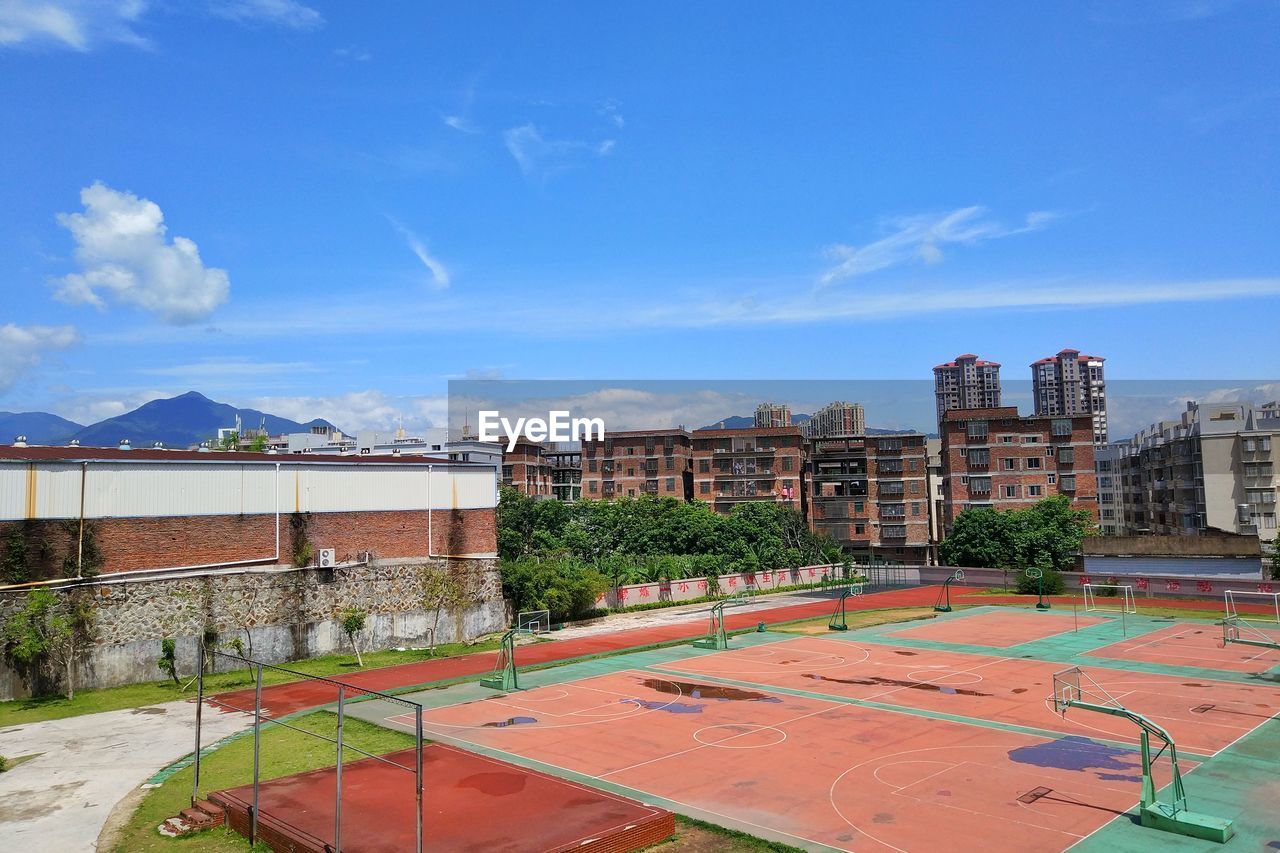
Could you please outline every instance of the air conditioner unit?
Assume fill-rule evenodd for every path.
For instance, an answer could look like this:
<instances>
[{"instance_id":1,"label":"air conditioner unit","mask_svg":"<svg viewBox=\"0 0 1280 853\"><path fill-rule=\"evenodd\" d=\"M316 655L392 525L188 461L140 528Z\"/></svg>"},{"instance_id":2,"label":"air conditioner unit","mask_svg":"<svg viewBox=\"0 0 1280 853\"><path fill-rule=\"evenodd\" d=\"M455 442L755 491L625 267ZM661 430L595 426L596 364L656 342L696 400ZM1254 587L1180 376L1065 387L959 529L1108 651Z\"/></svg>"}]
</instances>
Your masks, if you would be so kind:
<instances>
[{"instance_id":1,"label":"air conditioner unit","mask_svg":"<svg viewBox=\"0 0 1280 853\"><path fill-rule=\"evenodd\" d=\"M329 548L325 548L318 551L318 566L321 568L334 568L336 564L336 553L335 549Z\"/></svg>"}]
</instances>

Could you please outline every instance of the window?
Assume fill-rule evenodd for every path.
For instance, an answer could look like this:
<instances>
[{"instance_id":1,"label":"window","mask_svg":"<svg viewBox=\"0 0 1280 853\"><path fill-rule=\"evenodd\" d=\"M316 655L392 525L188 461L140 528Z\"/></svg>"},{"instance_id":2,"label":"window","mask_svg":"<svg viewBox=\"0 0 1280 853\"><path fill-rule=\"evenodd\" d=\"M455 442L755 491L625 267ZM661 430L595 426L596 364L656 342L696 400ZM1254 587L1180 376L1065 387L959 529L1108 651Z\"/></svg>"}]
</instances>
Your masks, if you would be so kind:
<instances>
[{"instance_id":1,"label":"window","mask_svg":"<svg viewBox=\"0 0 1280 853\"><path fill-rule=\"evenodd\" d=\"M990 494L991 489L991 477L971 477L968 484L970 493Z\"/></svg>"},{"instance_id":2,"label":"window","mask_svg":"<svg viewBox=\"0 0 1280 853\"><path fill-rule=\"evenodd\" d=\"M1007 485L1003 487L1003 494L1004 498L1008 499L1017 498L1017 485Z\"/></svg>"},{"instance_id":3,"label":"window","mask_svg":"<svg viewBox=\"0 0 1280 853\"><path fill-rule=\"evenodd\" d=\"M1017 459L1012 457L1007 457L1002 460L1002 466L1003 470L1010 471L1017 469Z\"/></svg>"},{"instance_id":4,"label":"window","mask_svg":"<svg viewBox=\"0 0 1280 853\"><path fill-rule=\"evenodd\" d=\"M1036 435L1028 435L1023 437L1023 444L1034 444L1039 443L1040 436Z\"/></svg>"},{"instance_id":5,"label":"window","mask_svg":"<svg viewBox=\"0 0 1280 853\"><path fill-rule=\"evenodd\" d=\"M665 469L670 471L675 469L675 461L673 456L669 456L665 458Z\"/></svg>"},{"instance_id":6,"label":"window","mask_svg":"<svg viewBox=\"0 0 1280 853\"><path fill-rule=\"evenodd\" d=\"M1027 488L1027 495L1030 497L1041 497L1043 494L1043 486L1039 485L1029 485Z\"/></svg>"},{"instance_id":7,"label":"window","mask_svg":"<svg viewBox=\"0 0 1280 853\"><path fill-rule=\"evenodd\" d=\"M628 489L628 496L633 497L637 494L635 489Z\"/></svg>"},{"instance_id":8,"label":"window","mask_svg":"<svg viewBox=\"0 0 1280 853\"><path fill-rule=\"evenodd\" d=\"M1246 477L1271 477L1273 468L1270 462L1266 463L1246 464L1244 467Z\"/></svg>"},{"instance_id":9,"label":"window","mask_svg":"<svg viewBox=\"0 0 1280 853\"><path fill-rule=\"evenodd\" d=\"M987 467L989 463L989 451L985 449L971 449L967 451L967 460L970 467Z\"/></svg>"},{"instance_id":10,"label":"window","mask_svg":"<svg viewBox=\"0 0 1280 853\"><path fill-rule=\"evenodd\" d=\"M1264 490L1256 489L1248 489L1246 492L1246 501L1251 504L1274 504L1276 496L1274 491L1269 489Z\"/></svg>"},{"instance_id":11,"label":"window","mask_svg":"<svg viewBox=\"0 0 1280 853\"><path fill-rule=\"evenodd\" d=\"M1072 421L1068 418L1063 418L1059 419L1053 419L1051 423L1051 435L1055 437L1066 437L1071 435L1072 431Z\"/></svg>"},{"instance_id":12,"label":"window","mask_svg":"<svg viewBox=\"0 0 1280 853\"><path fill-rule=\"evenodd\" d=\"M789 456L787 456L782 458L782 470L788 472L792 470L792 458Z\"/></svg>"},{"instance_id":13,"label":"window","mask_svg":"<svg viewBox=\"0 0 1280 853\"><path fill-rule=\"evenodd\" d=\"M1016 436L1009 435L1001 436L1001 442L1007 444L1011 444L1016 442Z\"/></svg>"},{"instance_id":14,"label":"window","mask_svg":"<svg viewBox=\"0 0 1280 853\"><path fill-rule=\"evenodd\" d=\"M1042 459L1039 457L1030 457L1026 459L1026 468L1032 470L1042 469Z\"/></svg>"},{"instance_id":15,"label":"window","mask_svg":"<svg viewBox=\"0 0 1280 853\"><path fill-rule=\"evenodd\" d=\"M597 481L591 480L589 483L589 492L593 493L597 492Z\"/></svg>"},{"instance_id":16,"label":"window","mask_svg":"<svg viewBox=\"0 0 1280 853\"><path fill-rule=\"evenodd\" d=\"M911 511L913 516L919 516L920 512L920 504L917 502L913 502L911 506L912 510Z\"/></svg>"},{"instance_id":17,"label":"window","mask_svg":"<svg viewBox=\"0 0 1280 853\"><path fill-rule=\"evenodd\" d=\"M856 523L854 526L856 536L857 535L865 535L866 530L865 529L866 526L865 523Z\"/></svg>"},{"instance_id":18,"label":"window","mask_svg":"<svg viewBox=\"0 0 1280 853\"><path fill-rule=\"evenodd\" d=\"M668 491L675 491L675 478L666 478L665 485L665 489Z\"/></svg>"},{"instance_id":19,"label":"window","mask_svg":"<svg viewBox=\"0 0 1280 853\"><path fill-rule=\"evenodd\" d=\"M704 459L699 461L699 473L709 473L710 469L710 465L709 460Z\"/></svg>"},{"instance_id":20,"label":"window","mask_svg":"<svg viewBox=\"0 0 1280 853\"><path fill-rule=\"evenodd\" d=\"M1058 463L1061 465L1070 465L1074 464L1074 448L1070 447L1060 447L1057 454Z\"/></svg>"},{"instance_id":21,"label":"window","mask_svg":"<svg viewBox=\"0 0 1280 853\"><path fill-rule=\"evenodd\" d=\"M635 468L627 468L626 471L626 476L631 477L635 476Z\"/></svg>"},{"instance_id":22,"label":"window","mask_svg":"<svg viewBox=\"0 0 1280 853\"><path fill-rule=\"evenodd\" d=\"M1063 475L1060 477L1059 486L1060 490L1066 492L1074 492L1076 489L1076 477L1073 475Z\"/></svg>"},{"instance_id":23,"label":"window","mask_svg":"<svg viewBox=\"0 0 1280 853\"><path fill-rule=\"evenodd\" d=\"M1101 517L1104 519L1112 519L1115 517L1115 513L1114 509L1105 508L1101 510Z\"/></svg>"},{"instance_id":24,"label":"window","mask_svg":"<svg viewBox=\"0 0 1280 853\"><path fill-rule=\"evenodd\" d=\"M864 501L854 501L854 509L855 513L862 513L864 510Z\"/></svg>"},{"instance_id":25,"label":"window","mask_svg":"<svg viewBox=\"0 0 1280 853\"><path fill-rule=\"evenodd\" d=\"M988 433L988 423L984 420L967 421L967 437L972 440L986 440Z\"/></svg>"},{"instance_id":26,"label":"window","mask_svg":"<svg viewBox=\"0 0 1280 853\"><path fill-rule=\"evenodd\" d=\"M627 447L627 455L634 455L635 451L635 448L631 446Z\"/></svg>"},{"instance_id":27,"label":"window","mask_svg":"<svg viewBox=\"0 0 1280 853\"><path fill-rule=\"evenodd\" d=\"M701 494L709 494L710 490L711 483L707 481L702 481L699 485L699 490Z\"/></svg>"},{"instance_id":28,"label":"window","mask_svg":"<svg viewBox=\"0 0 1280 853\"><path fill-rule=\"evenodd\" d=\"M591 459L588 463L588 471L593 473L598 471L598 463L596 459Z\"/></svg>"}]
</instances>

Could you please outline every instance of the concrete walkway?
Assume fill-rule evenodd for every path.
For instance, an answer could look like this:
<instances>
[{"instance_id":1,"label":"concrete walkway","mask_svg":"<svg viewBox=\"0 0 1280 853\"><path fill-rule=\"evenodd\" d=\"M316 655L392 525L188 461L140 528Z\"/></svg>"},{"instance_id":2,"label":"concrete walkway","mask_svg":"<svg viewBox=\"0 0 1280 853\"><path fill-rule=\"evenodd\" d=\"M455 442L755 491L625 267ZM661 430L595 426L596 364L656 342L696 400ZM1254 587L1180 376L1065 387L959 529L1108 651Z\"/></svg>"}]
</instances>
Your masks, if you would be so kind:
<instances>
[{"instance_id":1,"label":"concrete walkway","mask_svg":"<svg viewBox=\"0 0 1280 853\"><path fill-rule=\"evenodd\" d=\"M40 755L0 775L0 849L29 853L40 851L94 851L103 826L114 806L159 770L192 751L194 743L194 704L178 701L164 704L20 725L0 730L0 753L11 759L35 753ZM243 715L205 712L202 739L206 745L249 725L251 719Z\"/></svg>"}]
</instances>

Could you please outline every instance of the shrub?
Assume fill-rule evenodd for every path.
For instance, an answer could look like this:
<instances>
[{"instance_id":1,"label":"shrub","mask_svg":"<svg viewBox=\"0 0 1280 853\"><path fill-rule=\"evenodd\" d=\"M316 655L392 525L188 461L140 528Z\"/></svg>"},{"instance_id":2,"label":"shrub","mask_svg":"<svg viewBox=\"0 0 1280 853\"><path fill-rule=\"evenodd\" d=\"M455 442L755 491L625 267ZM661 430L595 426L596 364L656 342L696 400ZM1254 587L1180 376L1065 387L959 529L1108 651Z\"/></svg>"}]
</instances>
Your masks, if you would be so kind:
<instances>
[{"instance_id":1,"label":"shrub","mask_svg":"<svg viewBox=\"0 0 1280 853\"><path fill-rule=\"evenodd\" d=\"M161 640L161 655L157 662L158 668L172 679L175 684L180 684L177 673L176 654L176 641L170 638L166 638Z\"/></svg>"},{"instance_id":2,"label":"shrub","mask_svg":"<svg viewBox=\"0 0 1280 853\"><path fill-rule=\"evenodd\" d=\"M8 768L8 762L6 758L2 755L0 755L0 773L5 772Z\"/></svg>"},{"instance_id":3,"label":"shrub","mask_svg":"<svg viewBox=\"0 0 1280 853\"><path fill-rule=\"evenodd\" d=\"M597 599L608 589L609 581L594 567L572 557L537 558L526 557L521 559L502 561L501 568L504 596L511 599L517 611L548 609L552 622L574 621L595 609Z\"/></svg>"},{"instance_id":4,"label":"shrub","mask_svg":"<svg viewBox=\"0 0 1280 853\"><path fill-rule=\"evenodd\" d=\"M1054 569L1043 568L1043 591L1045 595L1058 595L1064 591L1065 585L1061 573ZM1036 595L1039 590L1039 580L1027 577L1026 572L1017 572L1017 593L1022 594Z\"/></svg>"}]
</instances>

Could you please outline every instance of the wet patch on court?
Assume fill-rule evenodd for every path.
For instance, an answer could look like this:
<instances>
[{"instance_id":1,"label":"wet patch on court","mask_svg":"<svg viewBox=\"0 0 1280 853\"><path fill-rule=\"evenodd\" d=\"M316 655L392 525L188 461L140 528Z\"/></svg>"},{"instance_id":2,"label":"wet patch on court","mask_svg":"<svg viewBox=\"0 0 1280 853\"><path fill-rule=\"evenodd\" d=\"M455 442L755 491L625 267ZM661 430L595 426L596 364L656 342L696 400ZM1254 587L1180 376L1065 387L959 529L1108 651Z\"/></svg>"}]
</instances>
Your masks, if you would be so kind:
<instances>
[{"instance_id":1,"label":"wet patch on court","mask_svg":"<svg viewBox=\"0 0 1280 853\"><path fill-rule=\"evenodd\" d=\"M647 710L664 712L676 714L700 714L705 706L703 705L687 704L676 702L665 702L635 699L625 699L620 702L635 704Z\"/></svg>"},{"instance_id":2,"label":"wet patch on court","mask_svg":"<svg viewBox=\"0 0 1280 853\"><path fill-rule=\"evenodd\" d=\"M487 795L494 796L508 796L521 792L525 787L527 779L526 774L513 772L483 772L470 775L458 781L455 787L465 789L473 789Z\"/></svg>"},{"instance_id":3,"label":"wet patch on court","mask_svg":"<svg viewBox=\"0 0 1280 853\"><path fill-rule=\"evenodd\" d=\"M691 698L724 701L751 701L777 703L782 699L762 692L727 686L692 683L659 679L646 679L641 682L644 686L657 692L687 696Z\"/></svg>"},{"instance_id":4,"label":"wet patch on court","mask_svg":"<svg viewBox=\"0 0 1280 853\"><path fill-rule=\"evenodd\" d=\"M960 695L976 697L985 697L991 694L964 688L958 688L933 683L903 680L874 676L863 679L842 679L829 677L814 673L805 673L803 677L818 681L863 686L874 686L897 687L941 693L947 695Z\"/></svg>"},{"instance_id":5,"label":"wet patch on court","mask_svg":"<svg viewBox=\"0 0 1280 853\"><path fill-rule=\"evenodd\" d=\"M1109 781L1126 781L1141 782L1141 777L1132 774L1137 768L1138 756L1132 751L1107 745L1082 736L1070 736L1060 739L1009 750L1008 755L1012 761L1039 767L1087 772L1093 771L1098 779Z\"/></svg>"}]
</instances>

